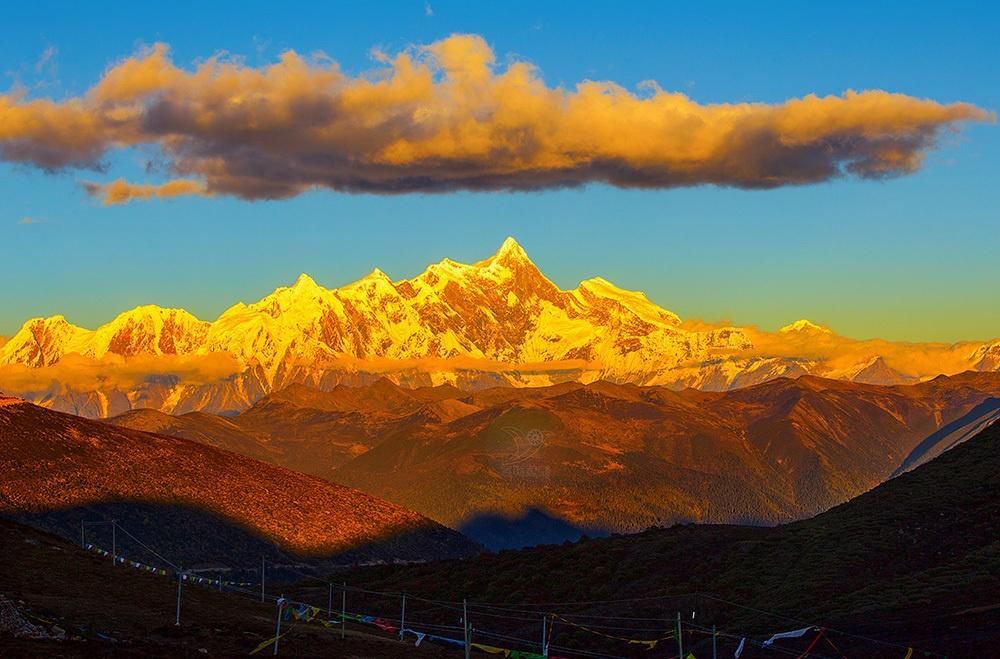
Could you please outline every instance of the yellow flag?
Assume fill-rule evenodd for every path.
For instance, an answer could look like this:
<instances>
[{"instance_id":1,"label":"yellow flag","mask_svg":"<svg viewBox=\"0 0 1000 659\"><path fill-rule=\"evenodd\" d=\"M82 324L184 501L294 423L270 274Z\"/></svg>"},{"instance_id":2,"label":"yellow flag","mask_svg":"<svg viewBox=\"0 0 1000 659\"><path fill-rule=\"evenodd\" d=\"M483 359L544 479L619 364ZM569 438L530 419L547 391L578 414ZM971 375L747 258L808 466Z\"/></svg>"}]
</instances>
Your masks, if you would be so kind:
<instances>
[{"instance_id":1,"label":"yellow flag","mask_svg":"<svg viewBox=\"0 0 1000 659\"><path fill-rule=\"evenodd\" d=\"M904 658L905 659L911 659L913 653L913 649L911 648L907 648L907 652Z\"/></svg>"},{"instance_id":2,"label":"yellow flag","mask_svg":"<svg viewBox=\"0 0 1000 659\"><path fill-rule=\"evenodd\" d=\"M647 646L647 650L651 650L655 648L659 640L629 640L628 643L631 644L643 645Z\"/></svg>"},{"instance_id":3,"label":"yellow flag","mask_svg":"<svg viewBox=\"0 0 1000 659\"><path fill-rule=\"evenodd\" d=\"M249 655L253 655L268 647L273 644L281 637L282 637L288 633L287 631L281 634L262 642L262 643L249 653Z\"/></svg>"}]
</instances>

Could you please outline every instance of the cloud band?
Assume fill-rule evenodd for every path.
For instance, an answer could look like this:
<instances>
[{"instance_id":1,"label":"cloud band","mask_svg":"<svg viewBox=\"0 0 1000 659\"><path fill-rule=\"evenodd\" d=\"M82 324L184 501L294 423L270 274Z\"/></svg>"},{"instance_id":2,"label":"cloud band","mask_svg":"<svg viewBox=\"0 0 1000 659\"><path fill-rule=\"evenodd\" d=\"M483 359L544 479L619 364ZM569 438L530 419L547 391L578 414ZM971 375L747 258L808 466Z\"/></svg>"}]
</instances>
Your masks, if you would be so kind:
<instances>
[{"instance_id":1,"label":"cloud band","mask_svg":"<svg viewBox=\"0 0 1000 659\"><path fill-rule=\"evenodd\" d=\"M313 188L376 193L443 192L455 190L533 190L601 182L621 187L666 188L707 184L756 189L821 182L843 175L880 179L915 172L943 132L963 122L996 120L994 114L966 103L944 103L876 90L821 97L811 95L781 103L699 104L682 94L667 92L650 82L634 93L612 82L584 81L570 90L546 85L535 67L519 60L501 67L483 38L473 35L456 35L391 56L376 52L377 68L365 75L349 76L324 55L305 57L289 50L273 65L253 69L237 59L214 57L187 71L174 65L163 43L116 63L82 96L59 101L0 94L0 158L52 170L81 167L99 171L109 151L143 144L158 147L176 179L159 186L115 182L87 187L107 204L184 194L220 194L252 199L283 199Z\"/></svg>"}]
</instances>

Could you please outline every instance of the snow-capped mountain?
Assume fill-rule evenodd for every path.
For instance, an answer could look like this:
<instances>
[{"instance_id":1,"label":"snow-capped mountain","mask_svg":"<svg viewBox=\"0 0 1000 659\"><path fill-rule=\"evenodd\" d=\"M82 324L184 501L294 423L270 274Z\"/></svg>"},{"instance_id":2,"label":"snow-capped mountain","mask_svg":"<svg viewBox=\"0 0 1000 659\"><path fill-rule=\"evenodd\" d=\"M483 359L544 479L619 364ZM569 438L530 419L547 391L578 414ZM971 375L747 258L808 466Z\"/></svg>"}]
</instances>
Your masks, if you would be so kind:
<instances>
[{"instance_id":1,"label":"snow-capped mountain","mask_svg":"<svg viewBox=\"0 0 1000 659\"><path fill-rule=\"evenodd\" d=\"M444 259L412 279L394 281L377 268L357 282L328 290L303 273L292 286L280 288L252 304L238 303L208 323L183 310L144 306L126 312L93 331L74 326L61 316L31 319L0 350L0 363L37 369L59 365L68 354L94 360L169 357L196 359L216 355L232 355L237 368L226 377L207 383L192 383L150 367L149 377L123 387L111 377L81 384L62 371L45 387L5 386L57 408L97 417L117 413L128 407L151 407L175 413L193 410L232 411L243 409L265 394L298 381L325 389L343 382L369 382L384 375L404 385L449 383L472 388L498 384L543 385L572 380L587 382L598 380L723 390L808 373L829 375L832 368L816 357L762 352L755 343L756 329L723 326L689 327L675 314L651 302L643 293L624 290L599 277L581 282L575 289L563 290L545 277L515 240L509 237L492 257L470 265ZM801 319L768 336L789 344L837 338L829 329ZM882 380L895 372L876 354L865 354L837 377ZM979 343L969 349L969 368L994 365L993 353Z\"/></svg>"}]
</instances>

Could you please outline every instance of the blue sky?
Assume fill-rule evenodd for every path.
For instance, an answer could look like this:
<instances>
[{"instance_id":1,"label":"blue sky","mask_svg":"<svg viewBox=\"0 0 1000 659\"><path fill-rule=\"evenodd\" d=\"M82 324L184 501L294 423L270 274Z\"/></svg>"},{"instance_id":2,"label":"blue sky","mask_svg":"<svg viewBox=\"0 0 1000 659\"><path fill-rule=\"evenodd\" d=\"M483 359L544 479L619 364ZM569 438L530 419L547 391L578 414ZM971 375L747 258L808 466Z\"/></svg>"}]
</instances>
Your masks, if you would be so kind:
<instances>
[{"instance_id":1,"label":"blue sky","mask_svg":"<svg viewBox=\"0 0 1000 659\"><path fill-rule=\"evenodd\" d=\"M348 283L378 266L394 277L411 276L444 256L470 262L492 253L507 235L515 236L545 273L564 288L596 275L640 291L685 318L723 319L772 329L804 316L849 335L907 340L985 339L1000 335L998 232L1000 220L1000 126L975 123L931 152L922 171L904 178L877 182L846 179L810 186L753 191L704 187L658 191L621 190L601 185L545 192L420 194L394 197L316 191L285 201L247 202L229 198L183 198L104 207L80 191L80 180L141 175L138 153L114 154L108 174L73 171L52 174L0 162L0 335L11 335L27 317L63 313L74 323L93 328L122 310L144 303L183 307L208 320L236 301L256 299L304 271L328 287ZM6 8L0 35L1 89L23 84L29 95L60 99L84 92L113 63L156 41L170 43L174 62L186 67L221 50L245 56L248 65L270 64L283 50L324 51L353 74L369 69L373 46L391 52L458 33L479 33L504 60L525 59L539 66L547 84L571 87L583 79L612 80L628 87L649 79L703 103L757 101L774 103L805 95L877 88L945 102L966 101L990 110L1000 109L1000 10L990 4L869 3L638 3L626 8L604 3L353 3L349 4L231 3L108 4L98 10L82 5L36 2Z\"/></svg>"}]
</instances>

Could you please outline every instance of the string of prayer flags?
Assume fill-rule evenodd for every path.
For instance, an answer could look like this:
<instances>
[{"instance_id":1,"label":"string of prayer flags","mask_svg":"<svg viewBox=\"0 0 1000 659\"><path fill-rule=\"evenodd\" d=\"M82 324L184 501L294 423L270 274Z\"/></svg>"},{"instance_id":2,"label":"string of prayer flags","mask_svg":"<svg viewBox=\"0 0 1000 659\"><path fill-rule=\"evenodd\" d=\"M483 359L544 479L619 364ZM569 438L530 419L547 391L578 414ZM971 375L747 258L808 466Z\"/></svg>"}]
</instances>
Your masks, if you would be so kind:
<instances>
[{"instance_id":1,"label":"string of prayer flags","mask_svg":"<svg viewBox=\"0 0 1000 659\"><path fill-rule=\"evenodd\" d=\"M180 575L180 579L200 584L209 584L214 586L247 587L256 585L255 583L249 582L236 582L219 579L211 579L185 573ZM145 564L137 561L133 561L120 556L114 558L116 564L128 565L133 568L145 571L162 576L168 576L168 570ZM105 557L112 556L111 552L105 550L90 543L85 544L86 549Z\"/></svg>"},{"instance_id":2,"label":"string of prayer flags","mask_svg":"<svg viewBox=\"0 0 1000 659\"><path fill-rule=\"evenodd\" d=\"M673 633L663 637L656 639L647 640L622 637L611 635L591 629L573 622L553 613L552 616L567 624L592 634L636 645L644 645L649 650L653 650L660 642L673 639L675 637Z\"/></svg>"}]
</instances>

